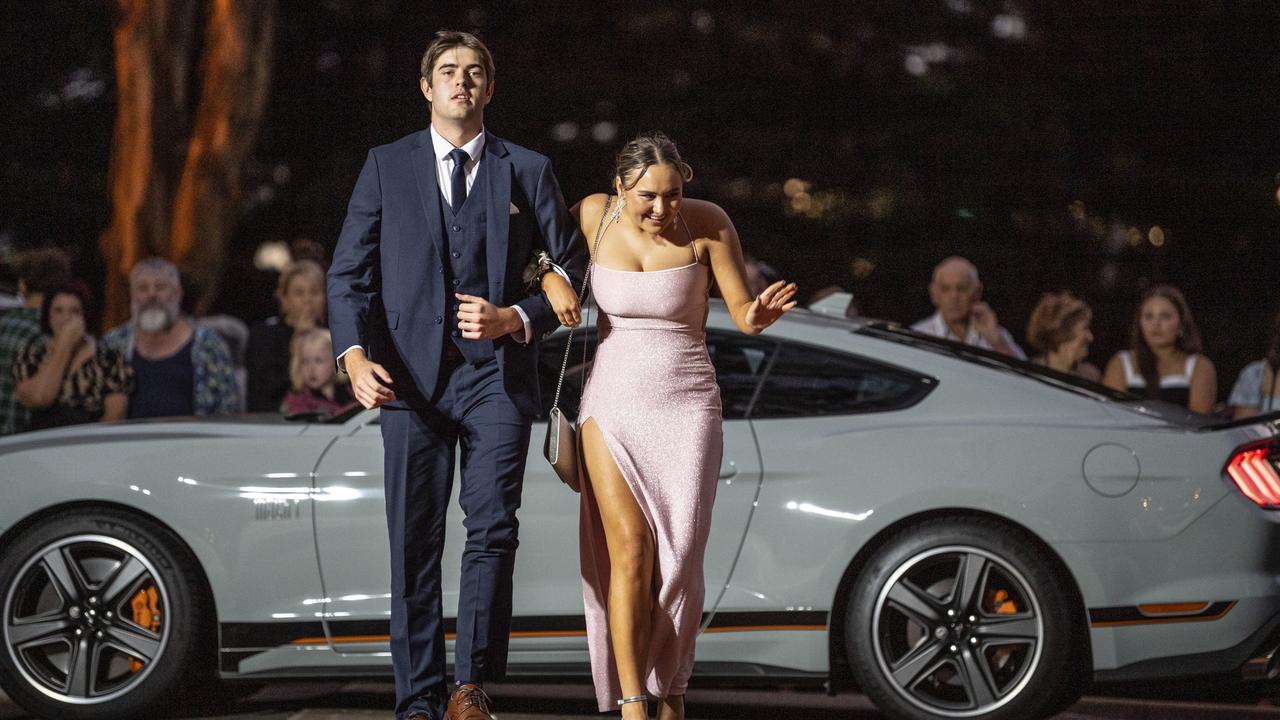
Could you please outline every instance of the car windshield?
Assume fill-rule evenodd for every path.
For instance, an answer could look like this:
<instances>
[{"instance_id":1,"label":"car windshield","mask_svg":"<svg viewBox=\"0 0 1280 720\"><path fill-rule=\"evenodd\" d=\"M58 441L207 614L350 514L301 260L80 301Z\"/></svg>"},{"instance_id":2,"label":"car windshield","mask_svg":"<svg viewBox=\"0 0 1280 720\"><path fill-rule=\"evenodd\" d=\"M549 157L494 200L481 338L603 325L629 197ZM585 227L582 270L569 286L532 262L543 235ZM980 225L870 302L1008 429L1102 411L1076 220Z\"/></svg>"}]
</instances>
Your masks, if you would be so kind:
<instances>
[{"instance_id":1,"label":"car windshield","mask_svg":"<svg viewBox=\"0 0 1280 720\"><path fill-rule=\"evenodd\" d=\"M1073 392L1104 397L1117 402L1143 402L1144 398L1041 365L962 343L914 332L896 324L883 321L871 321L856 327L854 332L901 344L958 358L998 370L1023 376Z\"/></svg>"}]
</instances>

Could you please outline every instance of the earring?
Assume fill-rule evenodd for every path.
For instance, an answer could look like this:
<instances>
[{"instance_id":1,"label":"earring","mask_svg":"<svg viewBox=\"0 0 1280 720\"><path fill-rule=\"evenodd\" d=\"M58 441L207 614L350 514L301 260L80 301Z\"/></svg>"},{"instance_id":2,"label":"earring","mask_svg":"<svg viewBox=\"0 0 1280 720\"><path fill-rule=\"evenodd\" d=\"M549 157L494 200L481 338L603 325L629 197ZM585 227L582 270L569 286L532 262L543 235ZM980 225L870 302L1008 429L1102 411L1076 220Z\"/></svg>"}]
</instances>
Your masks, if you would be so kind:
<instances>
[{"instance_id":1,"label":"earring","mask_svg":"<svg viewBox=\"0 0 1280 720\"><path fill-rule=\"evenodd\" d=\"M625 205L625 200L620 195L610 219L611 223L617 222Z\"/></svg>"}]
</instances>

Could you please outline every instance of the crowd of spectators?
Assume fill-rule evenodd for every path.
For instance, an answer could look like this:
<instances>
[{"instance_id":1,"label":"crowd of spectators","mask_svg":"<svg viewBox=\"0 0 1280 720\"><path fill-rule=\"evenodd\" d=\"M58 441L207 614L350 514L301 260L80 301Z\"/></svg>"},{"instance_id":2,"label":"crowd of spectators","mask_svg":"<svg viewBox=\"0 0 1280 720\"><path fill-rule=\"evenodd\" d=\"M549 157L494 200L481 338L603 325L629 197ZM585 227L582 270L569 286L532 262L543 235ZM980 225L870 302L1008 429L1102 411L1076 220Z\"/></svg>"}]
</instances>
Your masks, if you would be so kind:
<instances>
[{"instance_id":1,"label":"crowd of spectators","mask_svg":"<svg viewBox=\"0 0 1280 720\"><path fill-rule=\"evenodd\" d=\"M182 313L183 288L177 267L160 257L141 260L130 270L129 287L130 319L97 339L85 329L91 294L72 274L68 257L56 248L21 252L13 261L18 293L0 297L0 435L66 425L131 418L226 414L243 410L320 416L352 406L353 398L344 378L336 369L327 321L323 254L302 252L280 272L276 290L277 314L250 327L236 317L217 315L196 319ZM1148 398L1174 403L1199 413L1216 413L1241 418L1280 409L1280 313L1273 322L1265 357L1244 367L1224 404L1218 401L1215 364L1203 354L1199 332L1185 297L1169 284L1150 287L1135 306L1127 346L1112 355L1103 372L1089 362L1093 311L1085 301L1067 291L1045 293L1031 313L1024 337L1033 354L1030 359L982 296L983 287L976 265L957 255L940 261L933 271L928 294L936 312L910 326L915 331L990 350ZM776 270L752 260L754 284L765 285ZM841 298L840 313L852 318L859 312L854 300ZM833 287L815 293L815 301L831 294Z\"/></svg>"},{"instance_id":2,"label":"crowd of spectators","mask_svg":"<svg viewBox=\"0 0 1280 720\"><path fill-rule=\"evenodd\" d=\"M130 319L97 339L87 331L85 318L90 296L84 284L72 275L70 259L58 249L42 249L19 253L12 264L17 278L17 299L0 308L0 436L30 430L130 418L221 415L245 410L323 415L341 410L353 401L336 369L326 322L323 267L313 259L300 259L282 269L277 294L280 314L250 328L237 318L221 315L195 319L182 312L183 287L177 267L164 258L141 259L129 273Z\"/></svg>"},{"instance_id":3,"label":"crowd of spectators","mask_svg":"<svg viewBox=\"0 0 1280 720\"><path fill-rule=\"evenodd\" d=\"M1068 292L1046 292L1030 315L1025 337L1036 353L1029 361L1140 396L1173 403L1202 414L1221 413L1243 418L1274 407L1276 368L1280 368L1280 317L1271 341L1273 356L1244 368L1226 406L1218 405L1216 372L1213 362L1202 354L1200 335L1189 306L1179 289L1163 284L1149 287L1135 308L1127 347L1113 354L1102 374L1087 359L1094 338L1091 331L1092 309L1081 299ZM982 300L982 286L976 266L962 257L949 257L936 265L928 291L936 313L910 326L915 331L995 351L1024 360L1026 355L1007 329L999 325L995 311Z\"/></svg>"}]
</instances>

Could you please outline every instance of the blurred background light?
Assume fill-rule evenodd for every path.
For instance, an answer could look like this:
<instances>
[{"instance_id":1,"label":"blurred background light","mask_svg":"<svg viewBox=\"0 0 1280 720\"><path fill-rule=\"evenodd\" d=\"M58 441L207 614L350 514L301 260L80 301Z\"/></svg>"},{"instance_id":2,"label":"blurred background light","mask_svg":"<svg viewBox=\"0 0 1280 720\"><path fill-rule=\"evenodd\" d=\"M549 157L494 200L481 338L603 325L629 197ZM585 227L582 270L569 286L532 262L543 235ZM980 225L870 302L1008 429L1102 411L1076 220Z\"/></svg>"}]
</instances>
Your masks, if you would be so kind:
<instances>
[{"instance_id":1,"label":"blurred background light","mask_svg":"<svg viewBox=\"0 0 1280 720\"><path fill-rule=\"evenodd\" d=\"M551 134L554 139L559 142L571 142L577 138L580 130L578 123L571 121L563 121L556 124L552 127Z\"/></svg>"},{"instance_id":2,"label":"blurred background light","mask_svg":"<svg viewBox=\"0 0 1280 720\"><path fill-rule=\"evenodd\" d=\"M609 144L615 141L618 135L618 126L614 123L610 121L601 121L594 124L592 128L592 138L597 142L603 144Z\"/></svg>"},{"instance_id":3,"label":"blurred background light","mask_svg":"<svg viewBox=\"0 0 1280 720\"><path fill-rule=\"evenodd\" d=\"M715 31L716 25L714 17L708 10L702 9L696 9L691 14L691 23L696 30L705 35L709 35Z\"/></svg>"},{"instance_id":4,"label":"blurred background light","mask_svg":"<svg viewBox=\"0 0 1280 720\"><path fill-rule=\"evenodd\" d=\"M928 71L928 63L923 57L916 53L912 52L907 54L904 60L904 67L909 74L919 77L925 75Z\"/></svg>"},{"instance_id":5,"label":"blurred background light","mask_svg":"<svg viewBox=\"0 0 1280 720\"><path fill-rule=\"evenodd\" d=\"M1026 22L1021 16L1010 14L1001 14L993 18L991 26L993 35L1001 39L1011 41L1020 41L1025 38L1027 30Z\"/></svg>"},{"instance_id":6,"label":"blurred background light","mask_svg":"<svg viewBox=\"0 0 1280 720\"><path fill-rule=\"evenodd\" d=\"M1160 247L1164 246L1166 239L1164 230L1160 226L1156 225L1151 227L1148 233L1148 238L1151 245L1155 247Z\"/></svg>"},{"instance_id":7,"label":"blurred background light","mask_svg":"<svg viewBox=\"0 0 1280 720\"><path fill-rule=\"evenodd\" d=\"M280 241L268 241L259 245L255 252L254 259L254 265L257 269L279 271L289 264L291 260L291 253L287 245Z\"/></svg>"}]
</instances>

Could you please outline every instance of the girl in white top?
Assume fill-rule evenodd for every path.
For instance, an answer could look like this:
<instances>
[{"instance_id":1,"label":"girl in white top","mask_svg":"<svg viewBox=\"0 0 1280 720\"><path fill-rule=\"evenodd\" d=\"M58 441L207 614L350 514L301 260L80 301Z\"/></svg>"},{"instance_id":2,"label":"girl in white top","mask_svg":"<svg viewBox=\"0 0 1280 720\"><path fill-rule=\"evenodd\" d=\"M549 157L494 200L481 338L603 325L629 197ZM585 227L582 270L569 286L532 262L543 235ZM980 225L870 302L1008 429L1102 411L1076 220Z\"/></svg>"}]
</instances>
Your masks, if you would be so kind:
<instances>
[{"instance_id":1,"label":"girl in white top","mask_svg":"<svg viewBox=\"0 0 1280 720\"><path fill-rule=\"evenodd\" d=\"M1207 414L1211 412L1216 401L1216 372L1211 361L1200 354L1200 336L1185 300L1180 291L1170 285L1157 285L1146 291L1140 303L1131 329L1131 349L1118 352L1108 364L1104 376L1104 384L1116 389L1181 405L1195 412Z\"/></svg>"}]
</instances>

